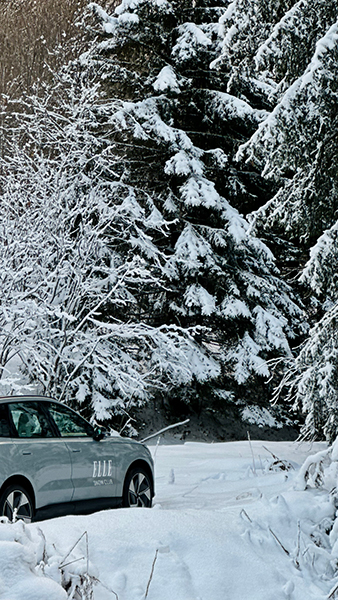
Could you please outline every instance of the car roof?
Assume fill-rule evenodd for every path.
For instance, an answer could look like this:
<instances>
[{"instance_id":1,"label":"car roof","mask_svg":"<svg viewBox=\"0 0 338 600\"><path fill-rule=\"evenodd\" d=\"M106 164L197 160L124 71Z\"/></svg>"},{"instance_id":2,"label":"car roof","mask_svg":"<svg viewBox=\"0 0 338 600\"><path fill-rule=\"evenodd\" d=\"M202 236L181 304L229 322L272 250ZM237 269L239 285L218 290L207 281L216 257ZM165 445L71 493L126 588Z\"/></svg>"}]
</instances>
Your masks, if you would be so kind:
<instances>
[{"instance_id":1,"label":"car roof","mask_svg":"<svg viewBox=\"0 0 338 600\"><path fill-rule=\"evenodd\" d=\"M60 402L51 397L48 397L36 395L30 395L16 396L12 395L10 396L4 396L0 397L0 403L15 402L22 402L35 400L40 401L44 401L55 402L59 404L63 404Z\"/></svg>"}]
</instances>

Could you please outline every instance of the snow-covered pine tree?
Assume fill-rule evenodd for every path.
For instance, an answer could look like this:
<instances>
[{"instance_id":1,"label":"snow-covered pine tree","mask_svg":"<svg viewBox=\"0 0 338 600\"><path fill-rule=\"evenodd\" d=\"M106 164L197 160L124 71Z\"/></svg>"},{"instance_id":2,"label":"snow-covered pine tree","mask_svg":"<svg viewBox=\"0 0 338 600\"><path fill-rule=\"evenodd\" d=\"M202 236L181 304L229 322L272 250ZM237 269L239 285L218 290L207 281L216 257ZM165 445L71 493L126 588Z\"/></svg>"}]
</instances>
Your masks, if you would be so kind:
<instances>
[{"instance_id":1,"label":"snow-covered pine tree","mask_svg":"<svg viewBox=\"0 0 338 600\"><path fill-rule=\"evenodd\" d=\"M295 0L282 0L277 2L273 0L233 0L220 18L222 42L222 51L212 64L213 68L223 71L228 78L228 91L239 97L243 97L255 106L262 107L271 107L270 96L275 87L274 82L265 77L259 76L256 70L255 58L259 49L273 32L275 26L289 9L295 4Z\"/></svg>"},{"instance_id":2,"label":"snow-covered pine tree","mask_svg":"<svg viewBox=\"0 0 338 600\"><path fill-rule=\"evenodd\" d=\"M311 289L322 305L325 310L332 309L337 300L338 286L338 221L332 227L324 232L319 238L314 246L310 251L310 257L302 272L300 279L301 283Z\"/></svg>"},{"instance_id":3,"label":"snow-covered pine tree","mask_svg":"<svg viewBox=\"0 0 338 600\"><path fill-rule=\"evenodd\" d=\"M337 4L335 0L300 0L292 6L275 26L269 36L260 46L256 52L254 59L258 79L271 87L270 100L276 102L295 80L302 75L311 61L317 41L323 37L329 28L337 20Z\"/></svg>"},{"instance_id":4,"label":"snow-covered pine tree","mask_svg":"<svg viewBox=\"0 0 338 600\"><path fill-rule=\"evenodd\" d=\"M337 187L337 109L338 51L338 24L334 23L317 43L315 52L310 63L302 76L297 79L285 93L276 107L266 120L262 122L249 142L240 149L238 157L249 162L254 162L262 169L265 176L274 179L281 187L275 196L257 212L256 218L264 229L270 229L306 248L311 247L324 230L331 227L335 221L338 204Z\"/></svg>"},{"instance_id":5,"label":"snow-covered pine tree","mask_svg":"<svg viewBox=\"0 0 338 600\"><path fill-rule=\"evenodd\" d=\"M338 308L336 303L310 331L308 338L297 357L286 362L286 374L277 392L288 390L289 398L293 403L296 410L304 415L304 423L302 427L302 434L305 439L325 439L331 443L338 435L338 360Z\"/></svg>"},{"instance_id":6,"label":"snow-covered pine tree","mask_svg":"<svg viewBox=\"0 0 338 600\"><path fill-rule=\"evenodd\" d=\"M288 340L294 337L304 315L293 299L290 287L281 281L271 253L258 238L250 234L248 223L228 201L234 198L238 201L236 186L239 179L228 155L267 114L226 93L226 81L221 73L208 68L219 52L219 18L226 6L200 0L195 6L190 2L157 2L150 0L124 0L111 16L95 3L90 7L95 17L98 39L74 66L100 85L100 102L97 106L100 135L105 134L107 156L119 156L119 162L114 159L114 178L120 195L140 211L139 236L133 244L147 262L148 268L154 269L154 257L163 282L163 292L155 294L152 286L141 290L138 299L151 324L178 324L183 327L203 326L195 340L222 363L222 377L217 384L231 389L260 379L269 373L265 359L290 352ZM150 240L143 227L152 223L155 227ZM168 225L159 231L156 226L161 223Z\"/></svg>"},{"instance_id":7,"label":"snow-covered pine tree","mask_svg":"<svg viewBox=\"0 0 338 600\"><path fill-rule=\"evenodd\" d=\"M289 393L297 408L304 414L305 422L302 431L304 437L309 439L324 438L331 443L338 435L338 309L337 301L338 283L337 273L338 269L338 246L337 242L338 226L337 221L330 229L324 232L310 252L310 259L303 270L300 280L302 284L314 294L313 302L318 304L321 310L317 312L322 315L318 322L310 331L308 337L296 359L291 360L287 366L287 374L284 378L283 385L290 388Z\"/></svg>"},{"instance_id":8,"label":"snow-covered pine tree","mask_svg":"<svg viewBox=\"0 0 338 600\"><path fill-rule=\"evenodd\" d=\"M252 138L239 152L240 158L256 162L267 177L271 177L281 186L275 197L259 210L254 217L258 231L272 232L306 250L310 249L310 258L300 276L300 281L314 296L309 304L313 320L316 315L319 321L312 329L298 356L287 363L284 385L289 388L296 407L304 412L305 420L303 435L308 438L323 437L332 441L338 432L337 394L338 390L337 351L337 225L336 221L337 203L337 100L338 28L336 7L329 5L317 6L319 17L317 25L334 21L317 44L313 57L302 75L289 87L272 113L260 126ZM306 8L312 13L312 6L299 2L289 13L288 17ZM307 30L299 27L297 31L305 39ZM273 47L272 35L269 44Z\"/></svg>"}]
</instances>

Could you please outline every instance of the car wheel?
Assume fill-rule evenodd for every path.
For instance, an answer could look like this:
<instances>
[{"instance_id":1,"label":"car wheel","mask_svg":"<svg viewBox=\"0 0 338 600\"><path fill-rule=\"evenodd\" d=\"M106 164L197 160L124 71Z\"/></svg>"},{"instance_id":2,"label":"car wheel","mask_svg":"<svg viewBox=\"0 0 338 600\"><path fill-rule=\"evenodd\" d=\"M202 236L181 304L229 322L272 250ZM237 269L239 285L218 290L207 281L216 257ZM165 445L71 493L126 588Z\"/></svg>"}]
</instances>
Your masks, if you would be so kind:
<instances>
[{"instance_id":1,"label":"car wheel","mask_svg":"<svg viewBox=\"0 0 338 600\"><path fill-rule=\"evenodd\" d=\"M152 505L152 489L151 480L147 472L140 467L137 467L128 472L125 480L123 496L123 506L132 508L137 507L145 507L150 508Z\"/></svg>"},{"instance_id":2,"label":"car wheel","mask_svg":"<svg viewBox=\"0 0 338 600\"><path fill-rule=\"evenodd\" d=\"M5 489L5 490L1 496L0 501L0 515L5 516L12 522L18 520L22 520L26 523L30 523L34 517L33 503L30 495L25 488L20 485L14 484Z\"/></svg>"}]
</instances>

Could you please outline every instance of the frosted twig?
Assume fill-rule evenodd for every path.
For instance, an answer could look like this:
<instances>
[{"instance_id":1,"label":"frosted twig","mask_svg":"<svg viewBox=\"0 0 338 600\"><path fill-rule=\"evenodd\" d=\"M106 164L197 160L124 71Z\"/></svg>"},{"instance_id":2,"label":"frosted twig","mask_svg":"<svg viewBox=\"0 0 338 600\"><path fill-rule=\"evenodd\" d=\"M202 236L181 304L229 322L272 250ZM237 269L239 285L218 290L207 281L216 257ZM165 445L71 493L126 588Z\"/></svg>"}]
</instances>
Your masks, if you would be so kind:
<instances>
[{"instance_id":1,"label":"frosted twig","mask_svg":"<svg viewBox=\"0 0 338 600\"><path fill-rule=\"evenodd\" d=\"M119 600L118 594L113 590L103 583L102 581L95 577L92 577L93 581L96 583L98 583L107 590L111 592L111 593L115 595L116 599L117 600Z\"/></svg>"},{"instance_id":2,"label":"frosted twig","mask_svg":"<svg viewBox=\"0 0 338 600\"><path fill-rule=\"evenodd\" d=\"M87 574L89 574L89 545L88 534L86 531L86 553L87 559L86 566Z\"/></svg>"},{"instance_id":3,"label":"frosted twig","mask_svg":"<svg viewBox=\"0 0 338 600\"><path fill-rule=\"evenodd\" d=\"M247 434L249 443L252 456L253 464L253 473L256 477L257 475L255 466L255 462L253 450L251 442L251 440L249 432L247 430Z\"/></svg>"},{"instance_id":4,"label":"frosted twig","mask_svg":"<svg viewBox=\"0 0 338 600\"><path fill-rule=\"evenodd\" d=\"M123 431L127 428L129 424L133 421L135 422L136 420L132 417L130 416L126 410L122 409L121 408L121 412L128 417L125 423L121 429L120 428L119 435L121 435Z\"/></svg>"},{"instance_id":5,"label":"frosted twig","mask_svg":"<svg viewBox=\"0 0 338 600\"><path fill-rule=\"evenodd\" d=\"M249 522L252 523L252 520L248 514L245 510L246 509L242 509L240 513L240 516L242 516L242 514L246 517Z\"/></svg>"},{"instance_id":6,"label":"frosted twig","mask_svg":"<svg viewBox=\"0 0 338 600\"><path fill-rule=\"evenodd\" d=\"M154 462L155 462L158 449L160 442L161 437L160 434L157 440L156 445L153 456Z\"/></svg>"},{"instance_id":7,"label":"frosted twig","mask_svg":"<svg viewBox=\"0 0 338 600\"><path fill-rule=\"evenodd\" d=\"M85 557L83 556L79 558L78 558L66 563L62 564L62 566L59 566L60 569L70 565L77 562L85 559Z\"/></svg>"},{"instance_id":8,"label":"frosted twig","mask_svg":"<svg viewBox=\"0 0 338 600\"><path fill-rule=\"evenodd\" d=\"M280 546L287 555L290 556L290 554L289 552L284 546L269 526L269 531Z\"/></svg>"},{"instance_id":9,"label":"frosted twig","mask_svg":"<svg viewBox=\"0 0 338 600\"><path fill-rule=\"evenodd\" d=\"M150 586L153 576L155 566L158 554L158 549L156 549L155 556L153 561L150 575L147 586L145 596L144 598L146 599L147 598Z\"/></svg>"},{"instance_id":10,"label":"frosted twig","mask_svg":"<svg viewBox=\"0 0 338 600\"><path fill-rule=\"evenodd\" d=\"M280 463L284 468L286 470L294 469L293 465L287 461L281 459L265 446L263 444L263 448L272 455L276 462Z\"/></svg>"},{"instance_id":11,"label":"frosted twig","mask_svg":"<svg viewBox=\"0 0 338 600\"><path fill-rule=\"evenodd\" d=\"M300 552L300 539L301 531L300 526L300 522L298 519L297 525L298 529L297 542L297 550L295 558L295 564L298 569L300 568L299 560Z\"/></svg>"},{"instance_id":12,"label":"frosted twig","mask_svg":"<svg viewBox=\"0 0 338 600\"><path fill-rule=\"evenodd\" d=\"M64 558L59 566L59 569L61 569L65 566L65 562L68 558L72 552L82 539L85 535L86 536L87 542L87 560L88 558L88 535L87 531L85 531L76 542L72 547ZM88 563L87 566L88 568Z\"/></svg>"},{"instance_id":13,"label":"frosted twig","mask_svg":"<svg viewBox=\"0 0 338 600\"><path fill-rule=\"evenodd\" d=\"M259 456L260 464L263 475L264 474L264 470L262 460L260 454Z\"/></svg>"},{"instance_id":14,"label":"frosted twig","mask_svg":"<svg viewBox=\"0 0 338 600\"><path fill-rule=\"evenodd\" d=\"M328 598L328 600L332 600L336 597L336 593L338 590L338 584L336 584L332 590L330 592Z\"/></svg>"},{"instance_id":15,"label":"frosted twig","mask_svg":"<svg viewBox=\"0 0 338 600\"><path fill-rule=\"evenodd\" d=\"M47 561L47 552L46 547L47 543L46 542L46 538L44 533L40 527L38 527L38 532L41 537L43 541L43 547L42 560L45 564Z\"/></svg>"}]
</instances>

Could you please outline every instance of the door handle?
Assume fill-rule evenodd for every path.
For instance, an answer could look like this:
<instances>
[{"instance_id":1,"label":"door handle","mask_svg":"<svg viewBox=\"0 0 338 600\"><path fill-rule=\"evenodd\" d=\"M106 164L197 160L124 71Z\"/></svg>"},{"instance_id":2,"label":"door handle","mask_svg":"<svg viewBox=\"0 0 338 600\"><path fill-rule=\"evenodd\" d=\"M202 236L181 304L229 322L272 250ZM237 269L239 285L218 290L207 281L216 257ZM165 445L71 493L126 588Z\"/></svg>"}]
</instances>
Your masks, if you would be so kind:
<instances>
[{"instance_id":1,"label":"door handle","mask_svg":"<svg viewBox=\"0 0 338 600\"><path fill-rule=\"evenodd\" d=\"M22 454L25 455L31 455L31 452L29 451L23 451Z\"/></svg>"},{"instance_id":2,"label":"door handle","mask_svg":"<svg viewBox=\"0 0 338 600\"><path fill-rule=\"evenodd\" d=\"M81 452L81 450L79 449L72 449L72 452L75 453Z\"/></svg>"}]
</instances>

